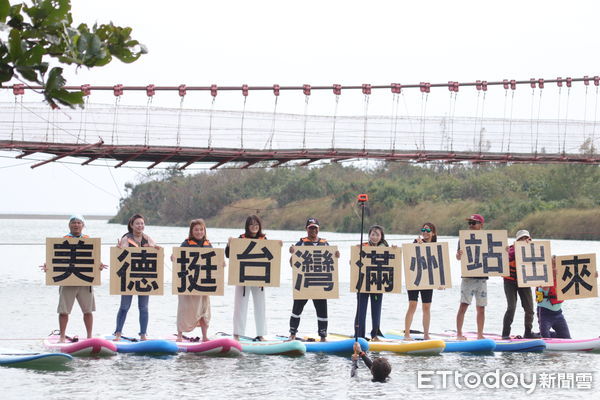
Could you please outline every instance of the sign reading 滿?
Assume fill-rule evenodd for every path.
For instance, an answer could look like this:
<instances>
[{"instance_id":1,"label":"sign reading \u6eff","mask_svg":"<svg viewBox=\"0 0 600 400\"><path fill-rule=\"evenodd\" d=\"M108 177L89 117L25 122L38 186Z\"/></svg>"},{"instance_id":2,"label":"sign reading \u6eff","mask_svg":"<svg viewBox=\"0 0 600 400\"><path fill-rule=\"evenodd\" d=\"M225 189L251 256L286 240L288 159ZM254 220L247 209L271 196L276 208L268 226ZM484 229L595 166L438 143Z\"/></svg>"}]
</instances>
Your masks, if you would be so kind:
<instances>
[{"instance_id":1,"label":"sign reading \u6eff","mask_svg":"<svg viewBox=\"0 0 600 400\"><path fill-rule=\"evenodd\" d=\"M281 241L277 240L249 239L241 238L230 240L229 260L228 285L245 286L276 287L280 287L281 253Z\"/></svg>"},{"instance_id":2,"label":"sign reading \u6eff","mask_svg":"<svg viewBox=\"0 0 600 400\"><path fill-rule=\"evenodd\" d=\"M100 260L101 240L98 238L46 238L46 284L58 286L92 286L101 284L100 274L101 258Z\"/></svg>"},{"instance_id":3,"label":"sign reading \u6eff","mask_svg":"<svg viewBox=\"0 0 600 400\"><path fill-rule=\"evenodd\" d=\"M350 272L350 291L364 293L400 293L402 282L402 249L397 247L373 246L362 246L362 257L359 258L360 246L356 245L351 247Z\"/></svg>"},{"instance_id":4,"label":"sign reading \u6eff","mask_svg":"<svg viewBox=\"0 0 600 400\"><path fill-rule=\"evenodd\" d=\"M164 287L164 251L162 248L156 249L152 247L129 247L123 248L115 247L111 247L110 251L111 255L110 274L110 295L163 295Z\"/></svg>"},{"instance_id":5,"label":"sign reading \u6eff","mask_svg":"<svg viewBox=\"0 0 600 400\"><path fill-rule=\"evenodd\" d=\"M338 259L334 256L338 250L337 246L292 246L292 252L291 263L292 271L292 287L294 299L335 299L339 297L338 266Z\"/></svg>"}]
</instances>

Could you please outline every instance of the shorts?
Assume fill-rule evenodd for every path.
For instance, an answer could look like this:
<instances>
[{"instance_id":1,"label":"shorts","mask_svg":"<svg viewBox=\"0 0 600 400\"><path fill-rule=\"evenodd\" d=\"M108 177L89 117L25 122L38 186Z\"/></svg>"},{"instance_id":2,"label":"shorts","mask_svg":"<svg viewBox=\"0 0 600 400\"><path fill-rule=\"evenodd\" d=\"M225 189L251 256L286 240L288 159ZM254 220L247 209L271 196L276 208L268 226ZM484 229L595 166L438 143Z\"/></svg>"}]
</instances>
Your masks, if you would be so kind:
<instances>
[{"instance_id":1,"label":"shorts","mask_svg":"<svg viewBox=\"0 0 600 400\"><path fill-rule=\"evenodd\" d=\"M86 314L95 311L95 300L92 286L59 286L59 302L57 310L58 314L70 314L76 298L83 313Z\"/></svg>"},{"instance_id":2,"label":"shorts","mask_svg":"<svg viewBox=\"0 0 600 400\"><path fill-rule=\"evenodd\" d=\"M475 296L476 302L476 306L481 307L487 306L487 280L483 279L473 278L462 278L461 289L461 303L471 305L472 297Z\"/></svg>"},{"instance_id":3,"label":"shorts","mask_svg":"<svg viewBox=\"0 0 600 400\"><path fill-rule=\"evenodd\" d=\"M422 303L431 303L432 299L433 289L427 289L423 290L408 290L408 295L409 301L418 301L419 293L421 294L421 299Z\"/></svg>"}]
</instances>

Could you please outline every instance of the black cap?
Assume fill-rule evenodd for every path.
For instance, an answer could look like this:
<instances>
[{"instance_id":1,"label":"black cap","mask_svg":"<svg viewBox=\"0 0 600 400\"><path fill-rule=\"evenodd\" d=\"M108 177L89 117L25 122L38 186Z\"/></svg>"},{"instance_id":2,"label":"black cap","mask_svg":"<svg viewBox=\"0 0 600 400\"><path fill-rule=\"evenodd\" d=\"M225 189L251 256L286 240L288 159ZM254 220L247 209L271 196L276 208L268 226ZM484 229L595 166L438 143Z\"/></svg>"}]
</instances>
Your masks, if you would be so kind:
<instances>
[{"instance_id":1,"label":"black cap","mask_svg":"<svg viewBox=\"0 0 600 400\"><path fill-rule=\"evenodd\" d=\"M306 228L310 227L311 226L317 226L315 227L319 228L319 221L315 218L309 218L306 223Z\"/></svg>"}]
</instances>

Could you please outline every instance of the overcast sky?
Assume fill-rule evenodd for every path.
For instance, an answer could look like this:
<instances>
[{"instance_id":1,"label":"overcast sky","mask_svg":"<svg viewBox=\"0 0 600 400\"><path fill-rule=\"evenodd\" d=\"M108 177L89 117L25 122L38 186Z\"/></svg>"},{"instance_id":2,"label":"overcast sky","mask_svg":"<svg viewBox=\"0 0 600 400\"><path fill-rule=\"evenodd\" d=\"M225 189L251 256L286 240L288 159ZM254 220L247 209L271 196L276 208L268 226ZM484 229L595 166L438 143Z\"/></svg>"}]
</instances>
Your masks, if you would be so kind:
<instances>
[{"instance_id":1,"label":"overcast sky","mask_svg":"<svg viewBox=\"0 0 600 400\"><path fill-rule=\"evenodd\" d=\"M348 1L234 1L72 0L75 22L108 22L133 27L133 36L148 47L149 53L132 65L115 62L102 68L66 72L70 84L113 85L119 83L129 85L209 85L213 83L220 85L300 85L305 83L318 85L371 83L375 84L433 82L543 78L591 75L600 75L597 20L600 4L596 1ZM3 189L0 198L0 212L69 213L73 212L115 214L125 181L134 182L142 171L130 168L84 167L74 164L53 164L30 170L29 163L14 159L15 153L0 153L0 173ZM250 95L248 107L269 111L273 98L256 96L252 101ZM237 94L219 95L222 108L239 108L241 95ZM177 95L156 96L155 104L178 105ZM303 114L301 94L288 103L289 111ZM145 95L124 97L124 102L145 106ZM208 108L209 96L198 96L195 107ZM12 102L15 98L6 90L0 90L0 102ZM490 100L490 113L501 114L498 104ZM112 97L97 94L94 100L110 102ZM444 91L439 104L447 106L448 90ZM360 98L350 110L360 114L360 103ZM445 113L441 106L430 111L439 115ZM310 112L320 113L318 101ZM382 101L382 109L389 104L389 97ZM577 103L582 101L580 85L578 98ZM574 110L572 116L581 118Z\"/></svg>"}]
</instances>

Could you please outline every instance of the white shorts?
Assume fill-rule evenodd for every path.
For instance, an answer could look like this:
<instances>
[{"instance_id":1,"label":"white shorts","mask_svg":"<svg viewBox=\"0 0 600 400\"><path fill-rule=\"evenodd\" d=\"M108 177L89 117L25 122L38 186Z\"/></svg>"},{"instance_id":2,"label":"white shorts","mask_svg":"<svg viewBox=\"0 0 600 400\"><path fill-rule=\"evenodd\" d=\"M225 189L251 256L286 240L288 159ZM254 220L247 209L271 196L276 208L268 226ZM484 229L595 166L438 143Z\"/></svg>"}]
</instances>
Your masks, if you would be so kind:
<instances>
[{"instance_id":1,"label":"white shorts","mask_svg":"<svg viewBox=\"0 0 600 400\"><path fill-rule=\"evenodd\" d=\"M487 306L487 279L469 278L462 278L461 289L461 303L471 305L472 297L475 296L476 302L476 306L481 307Z\"/></svg>"}]
</instances>

